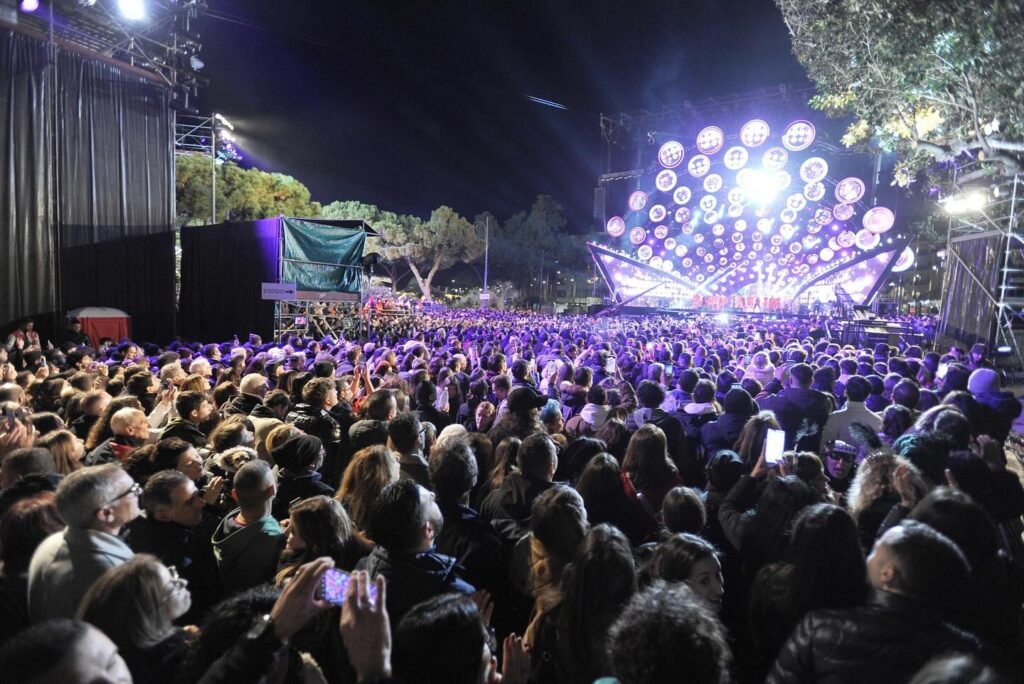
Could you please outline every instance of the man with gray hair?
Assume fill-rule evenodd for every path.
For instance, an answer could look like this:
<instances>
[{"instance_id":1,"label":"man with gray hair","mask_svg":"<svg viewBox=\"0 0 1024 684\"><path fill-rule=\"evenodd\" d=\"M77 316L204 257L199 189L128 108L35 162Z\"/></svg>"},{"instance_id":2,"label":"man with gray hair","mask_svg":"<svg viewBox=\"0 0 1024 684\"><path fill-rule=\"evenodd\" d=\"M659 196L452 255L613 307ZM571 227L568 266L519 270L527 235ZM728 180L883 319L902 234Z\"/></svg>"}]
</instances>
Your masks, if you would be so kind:
<instances>
[{"instance_id":1,"label":"man with gray hair","mask_svg":"<svg viewBox=\"0 0 1024 684\"><path fill-rule=\"evenodd\" d=\"M129 453L145 444L149 434L149 424L145 413L138 409L126 407L115 412L111 418L110 425L113 436L107 439L86 455L84 462L87 466L124 462Z\"/></svg>"},{"instance_id":2,"label":"man with gray hair","mask_svg":"<svg viewBox=\"0 0 1024 684\"><path fill-rule=\"evenodd\" d=\"M251 373L244 376L240 382L238 395L225 404L221 411L224 417L232 415L243 415L247 416L258 406L262 405L264 397L267 392L267 378L259 373Z\"/></svg>"},{"instance_id":3,"label":"man with gray hair","mask_svg":"<svg viewBox=\"0 0 1024 684\"><path fill-rule=\"evenodd\" d=\"M96 579L109 569L120 565L133 557L133 552L118 536L121 528L139 515L139 496L143 489L116 463L78 470L67 476L57 488L56 501L58 510L68 528L45 539L36 550L30 562L28 584L29 615L33 622L62 617L74 617L84 595Z\"/></svg>"}]
</instances>

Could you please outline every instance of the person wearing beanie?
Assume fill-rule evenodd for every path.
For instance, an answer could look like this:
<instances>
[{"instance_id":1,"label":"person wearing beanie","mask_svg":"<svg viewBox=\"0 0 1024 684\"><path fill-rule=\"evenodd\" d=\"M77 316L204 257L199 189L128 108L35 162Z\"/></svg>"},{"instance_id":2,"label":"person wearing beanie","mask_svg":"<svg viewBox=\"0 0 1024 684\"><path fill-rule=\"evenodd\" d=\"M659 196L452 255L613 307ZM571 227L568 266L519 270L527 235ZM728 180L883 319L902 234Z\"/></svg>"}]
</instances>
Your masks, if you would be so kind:
<instances>
[{"instance_id":1,"label":"person wearing beanie","mask_svg":"<svg viewBox=\"0 0 1024 684\"><path fill-rule=\"evenodd\" d=\"M321 440L314 436L303 434L298 434L272 450L271 457L278 469L278 485L272 508L273 516L278 519L287 519L291 502L319 495L333 496L335 490L322 480L318 471L324 459L324 450Z\"/></svg>"},{"instance_id":2,"label":"person wearing beanie","mask_svg":"<svg viewBox=\"0 0 1024 684\"><path fill-rule=\"evenodd\" d=\"M1020 402L1013 394L1001 390L999 374L991 368L978 368L969 375L967 389L976 400L981 404L983 425L978 428L980 433L989 435L1000 442L1005 442L1015 420L1021 415L1022 409Z\"/></svg>"},{"instance_id":3,"label":"person wearing beanie","mask_svg":"<svg viewBox=\"0 0 1024 684\"><path fill-rule=\"evenodd\" d=\"M724 413L715 420L705 424L700 429L700 443L706 460L719 451L725 449L732 449L747 420L757 412L756 404L748 392L741 388L734 387L727 392L724 398L723 407Z\"/></svg>"}]
</instances>

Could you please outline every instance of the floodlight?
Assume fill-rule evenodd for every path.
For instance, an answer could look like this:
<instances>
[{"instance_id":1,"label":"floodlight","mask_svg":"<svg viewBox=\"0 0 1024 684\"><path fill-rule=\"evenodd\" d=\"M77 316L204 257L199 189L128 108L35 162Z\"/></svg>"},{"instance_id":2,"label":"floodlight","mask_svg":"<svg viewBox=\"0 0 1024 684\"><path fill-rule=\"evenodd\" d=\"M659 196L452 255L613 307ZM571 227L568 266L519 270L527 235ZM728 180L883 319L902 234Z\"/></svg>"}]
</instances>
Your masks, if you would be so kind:
<instances>
[{"instance_id":1,"label":"floodlight","mask_svg":"<svg viewBox=\"0 0 1024 684\"><path fill-rule=\"evenodd\" d=\"M234 126L221 114L218 113L213 116L220 124L226 127L231 130L234 130Z\"/></svg>"},{"instance_id":2,"label":"floodlight","mask_svg":"<svg viewBox=\"0 0 1024 684\"><path fill-rule=\"evenodd\" d=\"M146 19L146 9L145 0L117 0L117 6L119 11L124 18L130 21L140 21Z\"/></svg>"},{"instance_id":3,"label":"floodlight","mask_svg":"<svg viewBox=\"0 0 1024 684\"><path fill-rule=\"evenodd\" d=\"M193 55L189 57L189 63L191 68L196 71L202 70L205 66L205 64L197 55Z\"/></svg>"},{"instance_id":4,"label":"floodlight","mask_svg":"<svg viewBox=\"0 0 1024 684\"><path fill-rule=\"evenodd\" d=\"M769 174L759 170L752 170L743 177L741 184L746 192L748 199L756 204L763 205L769 204L776 196L779 189L778 184L774 178Z\"/></svg>"},{"instance_id":5,"label":"floodlight","mask_svg":"<svg viewBox=\"0 0 1024 684\"><path fill-rule=\"evenodd\" d=\"M983 194L979 192L972 192L949 198L943 202L944 207L948 214L955 215L982 211L985 205L986 200Z\"/></svg>"},{"instance_id":6,"label":"floodlight","mask_svg":"<svg viewBox=\"0 0 1024 684\"><path fill-rule=\"evenodd\" d=\"M22 0L20 4L20 8L22 12L28 13L32 13L38 10L39 6L39 0Z\"/></svg>"},{"instance_id":7,"label":"floodlight","mask_svg":"<svg viewBox=\"0 0 1024 684\"><path fill-rule=\"evenodd\" d=\"M715 318L719 323L726 324L729 322L729 315L723 312L716 315Z\"/></svg>"}]
</instances>

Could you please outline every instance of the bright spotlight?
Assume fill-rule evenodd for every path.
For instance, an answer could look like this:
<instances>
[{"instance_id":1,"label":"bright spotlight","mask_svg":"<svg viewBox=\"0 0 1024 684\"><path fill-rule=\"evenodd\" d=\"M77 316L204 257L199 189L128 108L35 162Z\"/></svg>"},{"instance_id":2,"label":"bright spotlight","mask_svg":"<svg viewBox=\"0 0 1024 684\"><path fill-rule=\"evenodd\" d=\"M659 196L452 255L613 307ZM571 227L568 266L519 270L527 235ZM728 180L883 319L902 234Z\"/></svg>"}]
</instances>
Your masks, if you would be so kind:
<instances>
[{"instance_id":1,"label":"bright spotlight","mask_svg":"<svg viewBox=\"0 0 1024 684\"><path fill-rule=\"evenodd\" d=\"M189 63L191 68L196 71L202 70L206 64L197 56L193 55L189 57Z\"/></svg>"},{"instance_id":2,"label":"bright spotlight","mask_svg":"<svg viewBox=\"0 0 1024 684\"><path fill-rule=\"evenodd\" d=\"M723 312L716 315L715 320L723 324L727 324L729 321L729 315Z\"/></svg>"},{"instance_id":3,"label":"bright spotlight","mask_svg":"<svg viewBox=\"0 0 1024 684\"><path fill-rule=\"evenodd\" d=\"M760 205L764 205L768 204L774 200L778 193L778 184L774 178L769 174L760 170L752 170L744 179L743 186L749 200Z\"/></svg>"},{"instance_id":4,"label":"bright spotlight","mask_svg":"<svg viewBox=\"0 0 1024 684\"><path fill-rule=\"evenodd\" d=\"M20 4L20 8L22 12L28 13L32 13L38 10L39 6L39 0L22 0Z\"/></svg>"},{"instance_id":5,"label":"bright spotlight","mask_svg":"<svg viewBox=\"0 0 1024 684\"><path fill-rule=\"evenodd\" d=\"M231 130L234 130L234 126L222 115L218 113L215 115L215 119L222 125L226 127Z\"/></svg>"},{"instance_id":6,"label":"bright spotlight","mask_svg":"<svg viewBox=\"0 0 1024 684\"><path fill-rule=\"evenodd\" d=\"M986 202L985 196L979 192L973 192L949 198L943 203L948 214L955 215L981 211L984 207Z\"/></svg>"},{"instance_id":7,"label":"bright spotlight","mask_svg":"<svg viewBox=\"0 0 1024 684\"><path fill-rule=\"evenodd\" d=\"M118 10L124 18L130 21L140 21L146 19L146 9L145 0L117 0Z\"/></svg>"}]
</instances>

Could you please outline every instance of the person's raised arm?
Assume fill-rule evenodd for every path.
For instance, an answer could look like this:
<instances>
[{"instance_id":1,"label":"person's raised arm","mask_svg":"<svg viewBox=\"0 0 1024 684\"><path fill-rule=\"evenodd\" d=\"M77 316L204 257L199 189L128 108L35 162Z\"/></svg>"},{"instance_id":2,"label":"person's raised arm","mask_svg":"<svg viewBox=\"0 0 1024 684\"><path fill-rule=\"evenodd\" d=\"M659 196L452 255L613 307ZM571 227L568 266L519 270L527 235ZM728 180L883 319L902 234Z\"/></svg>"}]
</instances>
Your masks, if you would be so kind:
<instances>
[{"instance_id":1,"label":"person's raised arm","mask_svg":"<svg viewBox=\"0 0 1024 684\"><path fill-rule=\"evenodd\" d=\"M377 597L375 601L370 600L370 581L367 572L357 571L351 575L340 619L339 629L350 661L357 674L358 682L370 682L391 677L391 634L389 618L386 608L386 583L382 575L376 578Z\"/></svg>"}]
</instances>

